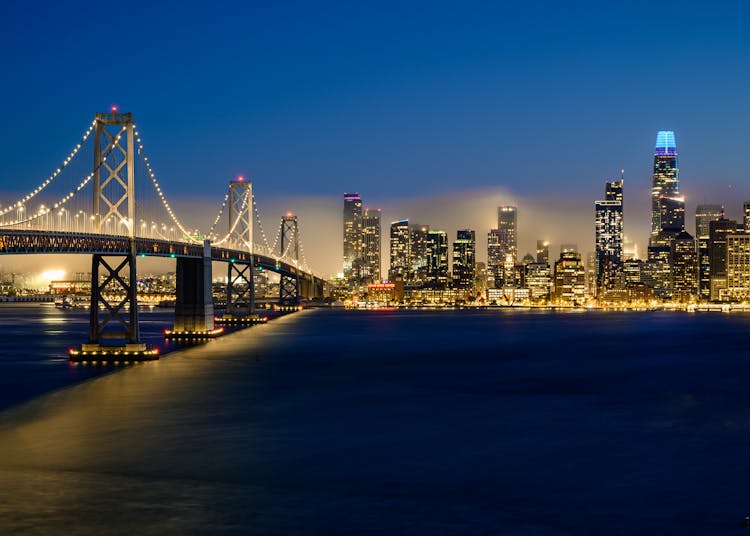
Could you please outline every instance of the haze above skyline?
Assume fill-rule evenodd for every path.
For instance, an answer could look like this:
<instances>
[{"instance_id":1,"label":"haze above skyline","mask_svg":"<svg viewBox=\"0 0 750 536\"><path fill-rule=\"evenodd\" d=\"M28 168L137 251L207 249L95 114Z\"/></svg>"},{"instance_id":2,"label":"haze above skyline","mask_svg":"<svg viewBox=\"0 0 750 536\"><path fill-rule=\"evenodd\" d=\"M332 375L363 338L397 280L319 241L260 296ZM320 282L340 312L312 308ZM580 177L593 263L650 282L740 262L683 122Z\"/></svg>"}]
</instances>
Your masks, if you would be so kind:
<instances>
[{"instance_id":1,"label":"haze above skyline","mask_svg":"<svg viewBox=\"0 0 750 536\"><path fill-rule=\"evenodd\" d=\"M675 2L615 4L596 3L505 5L482 3L226 3L205 9L179 4L64 4L33 2L8 6L0 25L0 44L6 52L0 93L6 104L0 163L0 202L49 174L94 116L114 103L134 114L163 188L178 210L205 200L207 219L221 201L228 180L241 173L251 177L266 218L288 208L300 214L306 234L316 239L306 248L313 265L326 272L341 271L341 193L358 190L368 205L383 207L384 232L389 221L406 217L451 232L470 223L485 240L495 212L483 206L518 203L520 248L524 253L538 237L580 244L585 251L593 239L593 201L603 195L604 180L625 171L625 232L643 245L647 233L651 159L656 131L675 130L680 162L681 191L687 198L687 223L691 232L695 203L724 203L731 217L750 193L742 160L750 135L743 127L750 105L745 94L750 76L744 66L750 47L745 26L749 9L742 3L722 3L706 9ZM336 233L325 242L321 233Z\"/></svg>"}]
</instances>

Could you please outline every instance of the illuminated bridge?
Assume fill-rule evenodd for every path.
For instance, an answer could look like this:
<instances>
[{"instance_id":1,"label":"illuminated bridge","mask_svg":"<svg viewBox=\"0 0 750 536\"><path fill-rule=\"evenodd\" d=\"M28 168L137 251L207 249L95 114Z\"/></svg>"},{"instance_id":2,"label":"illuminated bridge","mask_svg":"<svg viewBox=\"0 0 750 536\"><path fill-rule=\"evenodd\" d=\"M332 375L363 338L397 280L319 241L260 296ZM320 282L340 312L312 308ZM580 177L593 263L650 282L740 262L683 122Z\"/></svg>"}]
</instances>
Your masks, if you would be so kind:
<instances>
[{"instance_id":1,"label":"illuminated bridge","mask_svg":"<svg viewBox=\"0 0 750 536\"><path fill-rule=\"evenodd\" d=\"M279 305L294 306L302 298L322 297L324 283L307 265L302 247L298 218L290 213L283 215L274 240L270 242L264 232L251 181L241 177L231 183L208 230L191 229L172 209L145 154L141 137L130 113L119 113L114 106L110 113L98 113L78 143L55 171L18 200L0 207L0 254L87 254L92 256L89 341L72 356L149 358L156 355L141 343L138 325L136 264L139 257L149 256L175 258L177 279L174 334L199 337L215 334L212 295L212 262L222 262L227 264L227 299L225 321L251 324L255 319L255 273L262 268L279 276ZM80 172L82 155L89 150L94 166Z\"/></svg>"}]
</instances>

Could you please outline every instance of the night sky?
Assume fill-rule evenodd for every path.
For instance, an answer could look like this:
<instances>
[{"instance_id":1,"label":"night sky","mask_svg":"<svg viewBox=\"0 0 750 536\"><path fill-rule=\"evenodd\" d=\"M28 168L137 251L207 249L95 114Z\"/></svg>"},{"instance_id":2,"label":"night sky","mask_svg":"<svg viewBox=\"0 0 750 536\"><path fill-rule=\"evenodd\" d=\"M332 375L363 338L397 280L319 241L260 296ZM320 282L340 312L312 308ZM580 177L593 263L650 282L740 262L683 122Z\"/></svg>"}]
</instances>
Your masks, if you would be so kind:
<instances>
[{"instance_id":1,"label":"night sky","mask_svg":"<svg viewBox=\"0 0 750 536\"><path fill-rule=\"evenodd\" d=\"M495 204L518 203L522 255L539 238L579 243L584 251L593 243L593 201L603 195L603 181L625 169L626 234L644 244L647 233L651 156L657 130L676 131L683 192L686 196L690 232L696 202L723 202L734 217L750 191L744 158L750 135L745 125L750 109L747 22L750 9L742 3L697 4L665 2L590 3L394 2L278 2L206 3L203 8L186 4L14 2L4 7L0 25L3 71L0 92L4 105L4 127L0 132L0 198L48 175L89 124L95 113L117 103L123 111L133 111L166 195L186 211L206 198L212 200L203 220L208 220L232 178L241 172L253 178L259 203L271 215L291 208L306 222L306 248L316 268L340 272L342 192L359 191L367 205L383 207L384 224L407 216L454 234L456 227L472 225L483 238L493 221Z\"/></svg>"}]
</instances>

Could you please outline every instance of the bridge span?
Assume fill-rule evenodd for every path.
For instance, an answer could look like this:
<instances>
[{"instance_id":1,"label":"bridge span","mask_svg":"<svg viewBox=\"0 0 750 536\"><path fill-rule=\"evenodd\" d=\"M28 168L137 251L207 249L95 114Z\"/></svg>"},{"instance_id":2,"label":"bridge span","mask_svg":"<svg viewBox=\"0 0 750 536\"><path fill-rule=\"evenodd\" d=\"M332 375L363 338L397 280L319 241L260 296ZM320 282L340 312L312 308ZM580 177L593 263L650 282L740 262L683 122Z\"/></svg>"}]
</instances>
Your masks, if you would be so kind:
<instances>
[{"instance_id":1,"label":"bridge span","mask_svg":"<svg viewBox=\"0 0 750 536\"><path fill-rule=\"evenodd\" d=\"M298 217L290 213L282 216L275 241L270 243L263 228L251 181L242 177L229 182L229 188L209 229L205 232L189 228L175 213L158 182L130 113L119 113L114 106L110 113L98 113L79 143L58 168L35 188L13 203L2 203L0 211L0 255L59 254L89 254L92 260L89 340L71 353L71 359L121 359L125 354L131 359L152 359L158 356L141 342L138 321L136 271L137 259L148 256L175 258L177 279L174 336L203 337L216 335L211 287L213 262L224 262L227 267L227 300L225 321L236 324L255 322L255 270L263 269L279 274L279 305L297 305L301 298L322 297L324 282L307 265L301 243ZM93 133L93 171L47 205L41 202L63 179L67 170ZM108 302L112 295L125 296L116 303ZM218 231L224 220L226 233Z\"/></svg>"}]
</instances>

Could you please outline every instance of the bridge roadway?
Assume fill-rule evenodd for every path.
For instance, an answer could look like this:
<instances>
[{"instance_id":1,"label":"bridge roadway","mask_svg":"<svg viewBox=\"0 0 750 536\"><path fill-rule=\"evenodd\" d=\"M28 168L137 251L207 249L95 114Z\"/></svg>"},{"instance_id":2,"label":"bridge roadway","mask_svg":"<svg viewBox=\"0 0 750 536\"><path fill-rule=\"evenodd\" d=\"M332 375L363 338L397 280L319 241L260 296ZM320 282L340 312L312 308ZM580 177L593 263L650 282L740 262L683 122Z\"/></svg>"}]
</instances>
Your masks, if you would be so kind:
<instances>
[{"instance_id":1,"label":"bridge roadway","mask_svg":"<svg viewBox=\"0 0 750 536\"><path fill-rule=\"evenodd\" d=\"M14 230L0 229L0 255L15 254L86 254L127 255L130 250L130 239L125 236L33 230ZM135 247L137 255L142 256L197 258L203 258L203 245L201 244L135 237ZM270 256L254 253L255 265L284 275L298 276L300 280L322 288L323 280L289 263ZM251 259L251 253L247 251L211 246L211 257L213 261L249 264Z\"/></svg>"}]
</instances>

